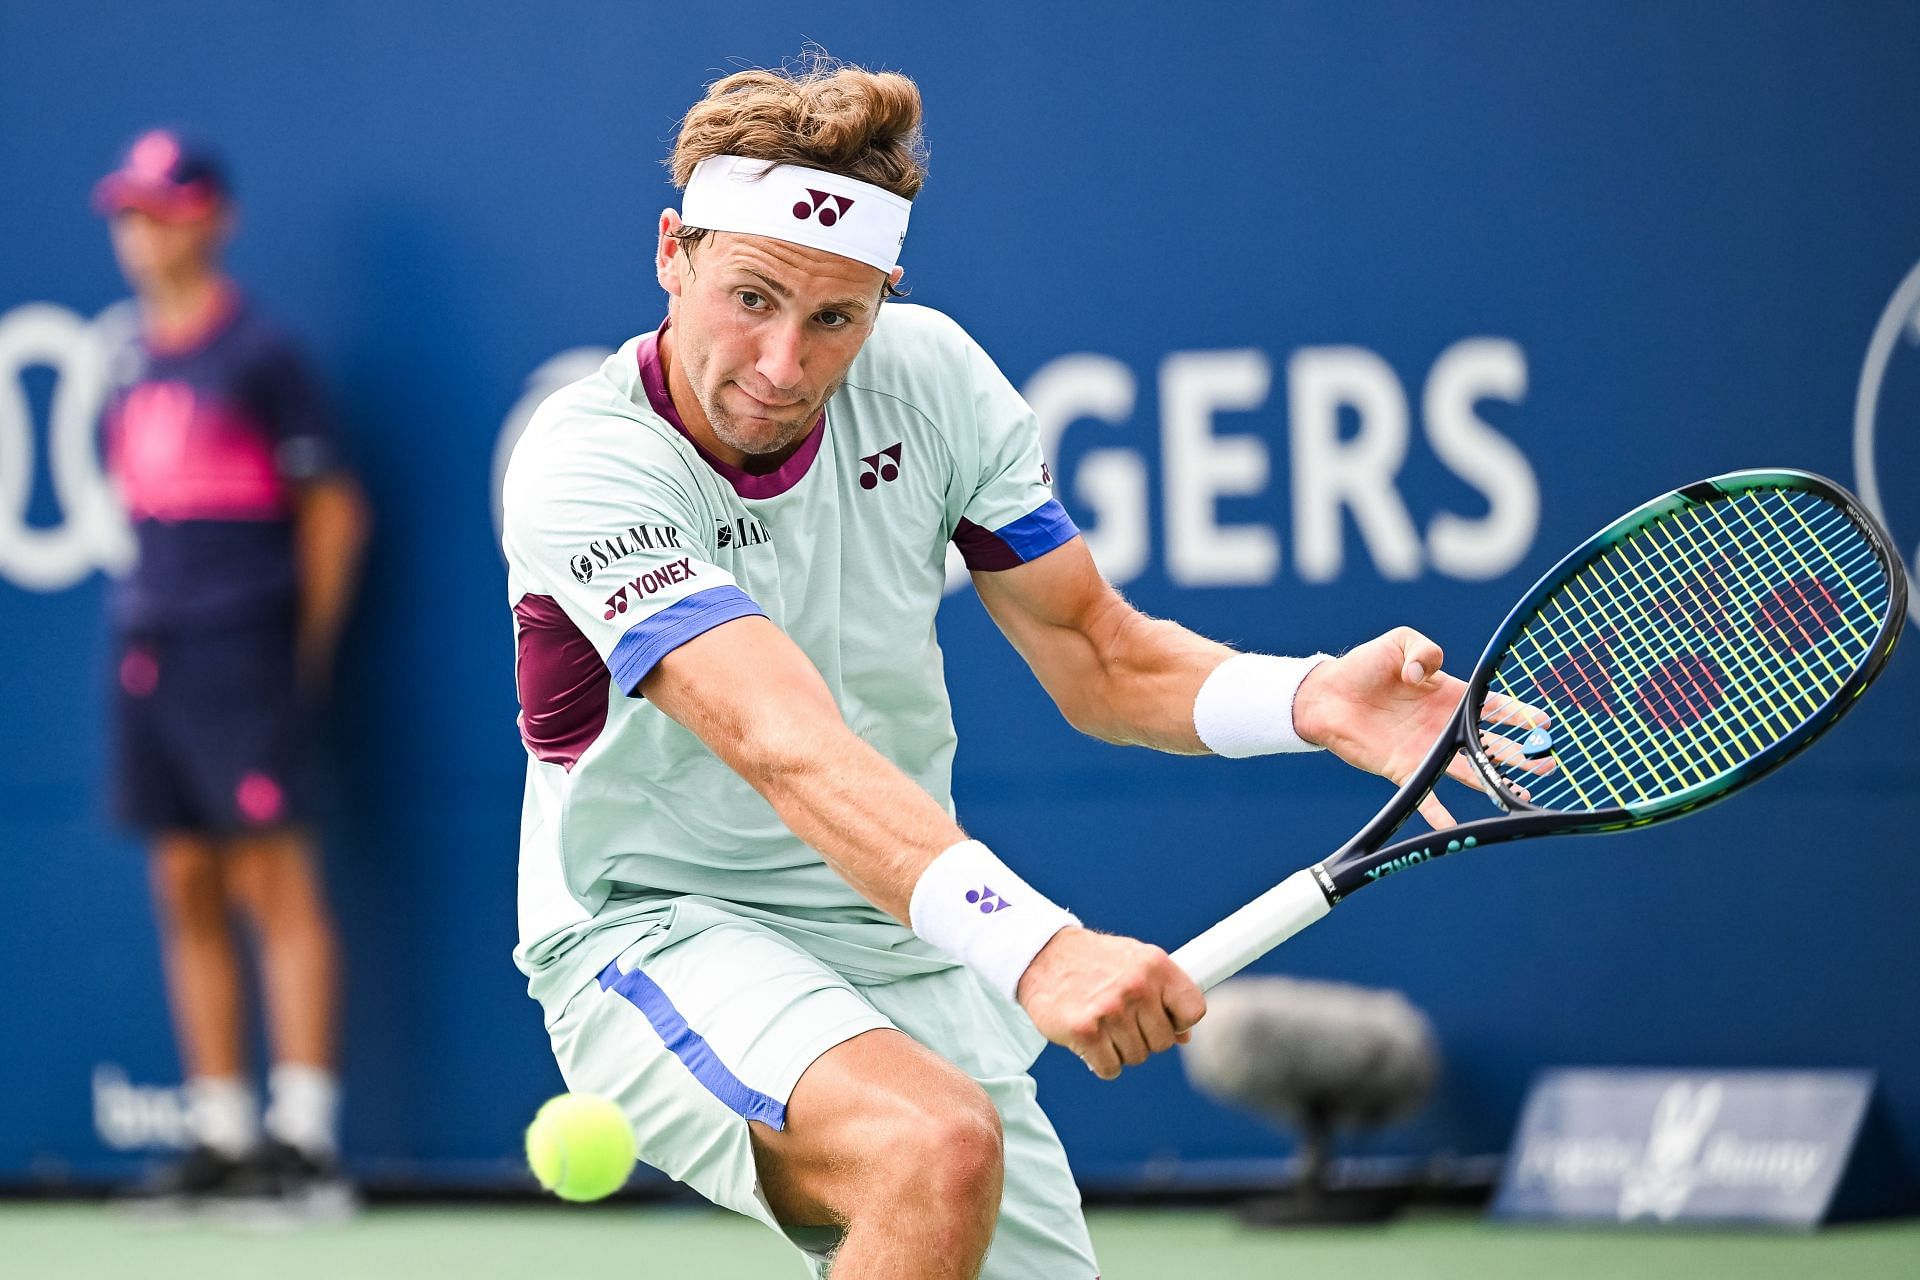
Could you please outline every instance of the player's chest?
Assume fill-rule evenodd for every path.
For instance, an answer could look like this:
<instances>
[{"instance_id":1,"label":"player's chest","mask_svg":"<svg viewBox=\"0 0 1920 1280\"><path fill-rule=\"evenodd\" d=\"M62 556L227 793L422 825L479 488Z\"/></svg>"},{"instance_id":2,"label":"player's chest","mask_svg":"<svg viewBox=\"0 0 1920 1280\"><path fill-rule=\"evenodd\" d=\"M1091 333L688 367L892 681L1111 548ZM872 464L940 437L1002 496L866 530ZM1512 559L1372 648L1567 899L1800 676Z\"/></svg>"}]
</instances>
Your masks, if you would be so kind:
<instances>
[{"instance_id":1,"label":"player's chest","mask_svg":"<svg viewBox=\"0 0 1920 1280\"><path fill-rule=\"evenodd\" d=\"M938 595L950 522L947 497L950 468L943 453L912 432L869 427L857 431L832 422L821 447L805 474L783 492L753 496L731 491L716 515L713 546L722 563L755 599L779 600L790 607L833 596L845 607L872 610L917 606Z\"/></svg>"}]
</instances>

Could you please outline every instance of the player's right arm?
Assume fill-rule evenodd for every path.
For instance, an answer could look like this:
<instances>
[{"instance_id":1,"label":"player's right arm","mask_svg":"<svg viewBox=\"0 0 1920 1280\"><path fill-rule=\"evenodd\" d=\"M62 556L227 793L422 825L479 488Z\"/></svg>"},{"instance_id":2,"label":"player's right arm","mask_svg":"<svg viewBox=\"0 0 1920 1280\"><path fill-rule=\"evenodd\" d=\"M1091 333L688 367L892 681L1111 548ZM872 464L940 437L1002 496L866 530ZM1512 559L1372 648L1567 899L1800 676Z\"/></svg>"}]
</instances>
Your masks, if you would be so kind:
<instances>
[{"instance_id":1,"label":"player's right arm","mask_svg":"<svg viewBox=\"0 0 1920 1280\"><path fill-rule=\"evenodd\" d=\"M640 683L639 693L694 734L767 800L785 824L867 899L909 925L915 888L931 864L967 837L936 801L845 724L822 677L800 648L768 619L750 616L710 630L667 653ZM1070 925L1055 933L1026 967L1017 984L1017 997L1046 1038L1073 1050L1104 1080L1170 1046L1205 1012L1204 996L1159 947Z\"/></svg>"}]
</instances>

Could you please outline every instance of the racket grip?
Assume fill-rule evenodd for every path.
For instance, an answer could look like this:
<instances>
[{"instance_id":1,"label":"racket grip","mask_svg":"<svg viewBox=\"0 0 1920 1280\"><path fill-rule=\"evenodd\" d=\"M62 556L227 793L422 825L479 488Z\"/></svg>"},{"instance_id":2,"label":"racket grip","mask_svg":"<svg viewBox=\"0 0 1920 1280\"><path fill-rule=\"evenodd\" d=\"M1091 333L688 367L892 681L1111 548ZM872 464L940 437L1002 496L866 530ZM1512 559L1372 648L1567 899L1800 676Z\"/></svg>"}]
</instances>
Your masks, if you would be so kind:
<instances>
[{"instance_id":1,"label":"racket grip","mask_svg":"<svg viewBox=\"0 0 1920 1280\"><path fill-rule=\"evenodd\" d=\"M1212 988L1329 913L1331 906L1311 870L1301 870L1174 951L1170 956L1203 990Z\"/></svg>"}]
</instances>

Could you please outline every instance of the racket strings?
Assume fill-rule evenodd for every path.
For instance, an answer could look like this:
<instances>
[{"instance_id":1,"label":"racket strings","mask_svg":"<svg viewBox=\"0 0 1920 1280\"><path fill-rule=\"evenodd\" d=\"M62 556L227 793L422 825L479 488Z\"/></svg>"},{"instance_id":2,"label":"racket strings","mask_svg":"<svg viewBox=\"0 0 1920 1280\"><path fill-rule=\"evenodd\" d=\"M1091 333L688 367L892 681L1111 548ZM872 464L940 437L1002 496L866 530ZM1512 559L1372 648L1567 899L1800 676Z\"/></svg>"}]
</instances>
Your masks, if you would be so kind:
<instances>
[{"instance_id":1,"label":"racket strings","mask_svg":"<svg viewBox=\"0 0 1920 1280\"><path fill-rule=\"evenodd\" d=\"M1840 509L1817 495L1798 490L1754 489L1663 514L1629 532L1564 581L1520 627L1489 686L1493 691L1547 710L1552 721L1554 769L1541 776L1508 757L1495 766L1541 808L1643 807L1730 773L1793 732L1826 704L1866 658L1884 618L1890 587L1874 548ZM1482 714L1482 733L1509 735L1516 727Z\"/></svg>"},{"instance_id":2,"label":"racket strings","mask_svg":"<svg viewBox=\"0 0 1920 1280\"><path fill-rule=\"evenodd\" d=\"M1599 747L1588 748L1598 761L1612 767L1597 780L1616 804L1655 799L1667 789L1699 782L1740 762L1790 731L1830 690L1809 691L1806 679L1797 681L1800 705L1781 708L1736 696L1752 682L1753 666L1764 672L1775 660L1741 629L1728 627L1727 583L1683 582L1683 591L1663 597L1649 590L1649 574L1671 560L1673 551L1652 543L1656 553L1648 565L1618 554L1601 561L1590 583L1574 585L1573 600L1582 610L1564 609L1576 625L1591 626L1595 608L1611 607L1616 611L1628 591L1644 592L1666 628L1675 629L1676 603L1687 602L1677 629L1721 638L1707 653L1676 654L1675 646L1648 632L1656 625L1627 611L1629 623L1586 670L1587 697L1577 700L1599 729ZM1710 576L1744 581L1747 594L1759 594L1740 557L1728 557L1710 568ZM1698 723L1691 755L1668 741L1669 731ZM1622 704L1611 682L1616 673L1636 684L1636 699ZM1600 699L1590 696L1596 675L1607 682ZM1619 674L1601 663L1625 655ZM1625 780L1626 786L1615 785L1612 774ZM1724 703L1724 715L1709 718ZM1555 624L1554 610L1544 620Z\"/></svg>"}]
</instances>

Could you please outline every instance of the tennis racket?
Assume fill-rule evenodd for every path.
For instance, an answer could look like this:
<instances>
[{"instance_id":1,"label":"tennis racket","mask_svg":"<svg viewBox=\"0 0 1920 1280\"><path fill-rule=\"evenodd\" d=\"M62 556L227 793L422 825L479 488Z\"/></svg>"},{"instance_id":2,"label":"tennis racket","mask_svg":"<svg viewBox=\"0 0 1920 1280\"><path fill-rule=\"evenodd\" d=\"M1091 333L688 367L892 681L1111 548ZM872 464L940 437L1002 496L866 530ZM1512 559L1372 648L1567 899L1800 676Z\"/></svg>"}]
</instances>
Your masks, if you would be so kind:
<instances>
[{"instance_id":1,"label":"tennis racket","mask_svg":"<svg viewBox=\"0 0 1920 1280\"><path fill-rule=\"evenodd\" d=\"M1659 497L1620 518L1561 560L1515 605L1482 654L1452 725L1382 811L1333 856L1298 872L1171 955L1205 989L1231 976L1375 881L1451 853L1534 836L1618 831L1682 817L1753 783L1804 749L1845 714L1885 666L1908 610L1905 572L1885 532L1845 489L1807 472L1754 470L1705 480ZM1458 753L1463 753L1502 815L1391 842Z\"/></svg>"}]
</instances>

